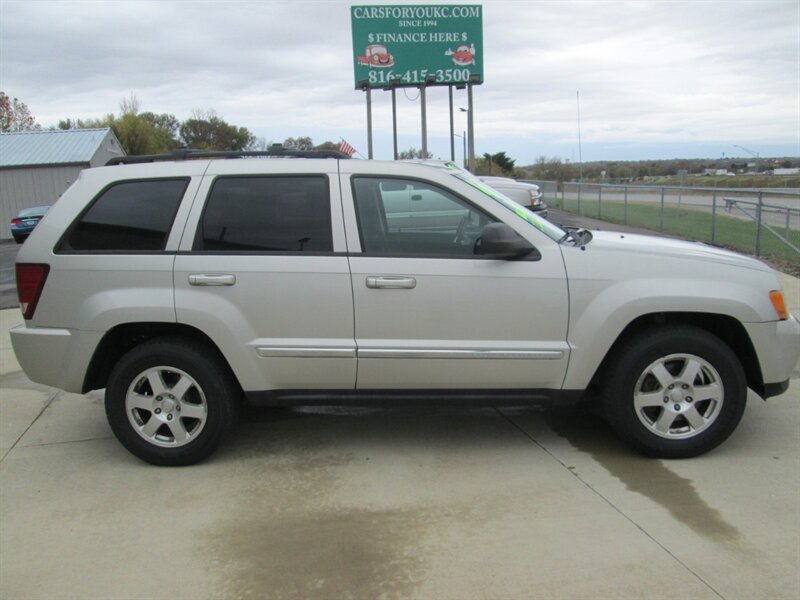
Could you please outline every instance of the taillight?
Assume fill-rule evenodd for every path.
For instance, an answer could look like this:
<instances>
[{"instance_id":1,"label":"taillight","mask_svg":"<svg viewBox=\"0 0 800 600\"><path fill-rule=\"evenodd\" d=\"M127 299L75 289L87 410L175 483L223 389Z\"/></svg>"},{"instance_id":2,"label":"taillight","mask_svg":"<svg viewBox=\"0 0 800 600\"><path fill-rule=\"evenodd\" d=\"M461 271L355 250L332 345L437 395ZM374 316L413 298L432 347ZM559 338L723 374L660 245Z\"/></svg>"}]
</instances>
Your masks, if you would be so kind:
<instances>
[{"instance_id":1,"label":"taillight","mask_svg":"<svg viewBox=\"0 0 800 600\"><path fill-rule=\"evenodd\" d=\"M28 320L32 318L42 291L46 281L50 268L48 264L44 264L16 263L16 282L20 306L25 320Z\"/></svg>"},{"instance_id":2,"label":"taillight","mask_svg":"<svg viewBox=\"0 0 800 600\"><path fill-rule=\"evenodd\" d=\"M11 225L17 225L21 223L22 221L22 219L18 218L13 218L11 221Z\"/></svg>"}]
</instances>

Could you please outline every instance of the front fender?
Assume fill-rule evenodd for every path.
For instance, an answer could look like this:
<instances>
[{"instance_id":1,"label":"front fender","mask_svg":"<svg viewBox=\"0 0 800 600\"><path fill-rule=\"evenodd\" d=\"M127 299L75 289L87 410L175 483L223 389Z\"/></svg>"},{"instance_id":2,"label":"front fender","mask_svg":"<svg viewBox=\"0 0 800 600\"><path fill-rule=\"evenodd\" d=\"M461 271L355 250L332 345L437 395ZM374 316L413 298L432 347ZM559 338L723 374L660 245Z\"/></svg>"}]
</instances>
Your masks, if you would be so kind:
<instances>
[{"instance_id":1,"label":"front fender","mask_svg":"<svg viewBox=\"0 0 800 600\"><path fill-rule=\"evenodd\" d=\"M764 300L757 296L757 288L734 281L702 283L696 279L653 278L611 282L598 280L570 280L571 313L568 339L571 349L571 359L563 385L564 389L582 389L586 388L609 350L629 324L645 315L674 312L723 315L744 323L765 321L763 302L768 302L768 294Z\"/></svg>"}]
</instances>

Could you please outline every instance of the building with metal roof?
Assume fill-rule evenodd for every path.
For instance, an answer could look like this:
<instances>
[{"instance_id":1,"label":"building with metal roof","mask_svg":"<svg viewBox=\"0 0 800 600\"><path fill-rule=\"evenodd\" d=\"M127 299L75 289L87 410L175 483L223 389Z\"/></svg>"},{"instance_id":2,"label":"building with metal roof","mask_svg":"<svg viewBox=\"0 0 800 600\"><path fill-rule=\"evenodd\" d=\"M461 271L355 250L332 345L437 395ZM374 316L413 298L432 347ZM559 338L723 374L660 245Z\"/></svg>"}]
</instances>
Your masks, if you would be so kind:
<instances>
[{"instance_id":1,"label":"building with metal roof","mask_svg":"<svg viewBox=\"0 0 800 600\"><path fill-rule=\"evenodd\" d=\"M82 169L104 165L110 158L126 155L111 128L65 130L11 132L0 134L0 239L11 239L9 222L22 209L36 206L53 204L58 198L76 179Z\"/></svg>"}]
</instances>

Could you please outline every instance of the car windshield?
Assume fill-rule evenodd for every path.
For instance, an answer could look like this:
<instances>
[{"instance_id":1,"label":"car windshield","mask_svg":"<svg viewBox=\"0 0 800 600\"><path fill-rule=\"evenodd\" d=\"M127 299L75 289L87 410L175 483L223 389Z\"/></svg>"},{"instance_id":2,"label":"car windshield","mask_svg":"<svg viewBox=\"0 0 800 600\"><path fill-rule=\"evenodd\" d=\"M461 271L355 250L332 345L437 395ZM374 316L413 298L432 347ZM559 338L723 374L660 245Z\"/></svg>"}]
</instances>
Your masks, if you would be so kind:
<instances>
[{"instance_id":1,"label":"car windshield","mask_svg":"<svg viewBox=\"0 0 800 600\"><path fill-rule=\"evenodd\" d=\"M466 171L461 170L453 175L514 212L519 217L555 241L561 241L566 233L564 230L552 223L540 217L487 184L475 178Z\"/></svg>"}]
</instances>

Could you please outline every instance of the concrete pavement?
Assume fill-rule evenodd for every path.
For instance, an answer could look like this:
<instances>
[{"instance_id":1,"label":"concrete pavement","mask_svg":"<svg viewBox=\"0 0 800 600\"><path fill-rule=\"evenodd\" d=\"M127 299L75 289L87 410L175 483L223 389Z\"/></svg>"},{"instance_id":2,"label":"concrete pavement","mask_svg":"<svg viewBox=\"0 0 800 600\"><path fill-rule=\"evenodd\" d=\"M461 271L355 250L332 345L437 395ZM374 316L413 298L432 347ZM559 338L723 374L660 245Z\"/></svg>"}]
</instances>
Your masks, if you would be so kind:
<instances>
[{"instance_id":1,"label":"concrete pavement","mask_svg":"<svg viewBox=\"0 0 800 600\"><path fill-rule=\"evenodd\" d=\"M106 424L101 394L73 395L30 383L19 370L6 331L21 320L17 309L0 312L0 598L357 598L800 598L800 371L786 394L765 403L751 395L741 426L723 446L703 457L682 461L646 460L624 449L599 418L515 410L398 409L394 410L324 409L254 411L210 461L190 468L156 468L137 461L116 442ZM791 310L800 315L800 279L784 279Z\"/></svg>"}]
</instances>

